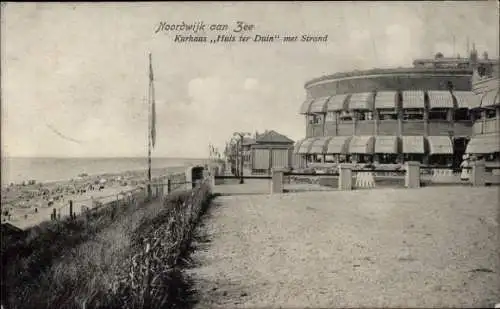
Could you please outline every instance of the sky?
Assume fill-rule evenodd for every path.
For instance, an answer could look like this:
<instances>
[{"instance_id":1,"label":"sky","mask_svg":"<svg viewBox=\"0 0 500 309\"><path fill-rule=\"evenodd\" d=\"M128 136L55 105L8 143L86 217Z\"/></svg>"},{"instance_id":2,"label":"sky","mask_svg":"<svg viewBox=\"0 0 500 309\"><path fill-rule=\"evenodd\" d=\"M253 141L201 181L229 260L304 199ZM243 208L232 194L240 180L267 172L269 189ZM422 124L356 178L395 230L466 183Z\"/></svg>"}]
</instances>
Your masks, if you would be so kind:
<instances>
[{"instance_id":1,"label":"sky","mask_svg":"<svg viewBox=\"0 0 500 309\"><path fill-rule=\"evenodd\" d=\"M298 112L305 95L304 83L312 78L348 70L406 66L411 66L413 58L432 57L437 52L466 54L466 40L474 41L479 52L488 50L490 57L498 57L498 9L496 1L434 2L246 2L94 3L9 3L2 6L1 27L1 135L2 156L56 157L145 156L147 149L148 105L146 100L148 88L148 52L152 53L155 82L157 122L157 141L152 157L207 157L209 142L222 149L233 132L249 132L274 130L295 140L305 137L305 120ZM252 37L257 34L302 35L328 35L328 42L304 43L237 42L212 44L174 42L175 35L189 33L172 31L154 32L161 21L171 24L202 22L206 24L228 24L232 30L238 20L255 26L248 34ZM217 36L219 32L206 30L202 35Z\"/></svg>"}]
</instances>

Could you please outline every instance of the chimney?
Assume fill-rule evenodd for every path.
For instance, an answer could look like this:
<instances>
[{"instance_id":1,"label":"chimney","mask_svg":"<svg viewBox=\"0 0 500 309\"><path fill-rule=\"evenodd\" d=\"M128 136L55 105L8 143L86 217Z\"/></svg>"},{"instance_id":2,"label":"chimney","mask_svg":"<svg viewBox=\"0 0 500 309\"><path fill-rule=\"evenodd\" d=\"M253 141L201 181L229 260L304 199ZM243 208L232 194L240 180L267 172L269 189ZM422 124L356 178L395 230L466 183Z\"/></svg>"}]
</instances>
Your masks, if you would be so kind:
<instances>
[{"instance_id":1,"label":"chimney","mask_svg":"<svg viewBox=\"0 0 500 309\"><path fill-rule=\"evenodd\" d=\"M477 52L475 48L475 43L472 44L472 49L469 56L470 60L470 65L471 63L472 68L475 68L477 64L478 56Z\"/></svg>"}]
</instances>

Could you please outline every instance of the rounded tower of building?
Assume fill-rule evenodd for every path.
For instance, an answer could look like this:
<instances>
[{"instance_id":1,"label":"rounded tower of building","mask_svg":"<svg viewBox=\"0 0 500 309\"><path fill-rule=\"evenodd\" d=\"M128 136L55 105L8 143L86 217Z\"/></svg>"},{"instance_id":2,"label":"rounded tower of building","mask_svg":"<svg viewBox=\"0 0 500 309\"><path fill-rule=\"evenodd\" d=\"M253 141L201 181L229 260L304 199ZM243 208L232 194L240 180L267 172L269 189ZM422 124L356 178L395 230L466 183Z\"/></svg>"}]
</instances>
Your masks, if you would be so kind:
<instances>
[{"instance_id":1,"label":"rounded tower of building","mask_svg":"<svg viewBox=\"0 0 500 309\"><path fill-rule=\"evenodd\" d=\"M305 84L306 98L301 107L300 112L306 118L306 137L296 144L295 151L300 167L307 162L342 162L390 164L413 160L428 165L440 165L459 166L473 132L475 120L470 112L481 107L481 97L473 92L472 81L473 69L485 61L477 58L477 52L474 47L469 58L447 58L437 52L434 59L425 59L415 60L413 68L377 69L333 74L314 79Z\"/></svg>"}]
</instances>

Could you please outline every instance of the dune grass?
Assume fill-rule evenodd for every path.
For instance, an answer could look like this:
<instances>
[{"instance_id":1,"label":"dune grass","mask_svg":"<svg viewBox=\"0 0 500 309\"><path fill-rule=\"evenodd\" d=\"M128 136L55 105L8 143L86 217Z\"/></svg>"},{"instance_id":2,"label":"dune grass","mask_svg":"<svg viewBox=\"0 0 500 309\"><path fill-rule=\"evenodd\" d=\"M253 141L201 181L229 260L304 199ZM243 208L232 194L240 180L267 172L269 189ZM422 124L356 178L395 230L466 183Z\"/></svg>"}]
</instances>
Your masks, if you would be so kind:
<instances>
[{"instance_id":1,"label":"dune grass","mask_svg":"<svg viewBox=\"0 0 500 309\"><path fill-rule=\"evenodd\" d=\"M74 220L49 222L35 230L25 239L2 249L3 258L2 302L6 309L37 308L158 308L169 305L169 290L175 276L177 260L190 236L191 231L200 213L208 205L211 194L207 184L203 184L191 191L181 191L171 194L163 202L143 203L144 207L135 205L118 212L116 207L104 208L91 216L81 216Z\"/></svg>"}]
</instances>

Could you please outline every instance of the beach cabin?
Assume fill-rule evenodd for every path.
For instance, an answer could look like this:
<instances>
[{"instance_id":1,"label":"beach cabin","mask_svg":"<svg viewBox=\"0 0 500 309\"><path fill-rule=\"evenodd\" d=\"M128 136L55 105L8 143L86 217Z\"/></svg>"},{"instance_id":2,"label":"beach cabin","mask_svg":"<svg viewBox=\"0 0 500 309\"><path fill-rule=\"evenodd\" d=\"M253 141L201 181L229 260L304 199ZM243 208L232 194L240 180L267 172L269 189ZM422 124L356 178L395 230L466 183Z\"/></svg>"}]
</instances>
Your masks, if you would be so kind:
<instances>
[{"instance_id":1,"label":"beach cabin","mask_svg":"<svg viewBox=\"0 0 500 309\"><path fill-rule=\"evenodd\" d=\"M251 145L251 168L252 174L270 174L273 168L290 168L292 165L292 155L294 147L294 141L287 137L273 130L270 130L258 135L253 145Z\"/></svg>"}]
</instances>

